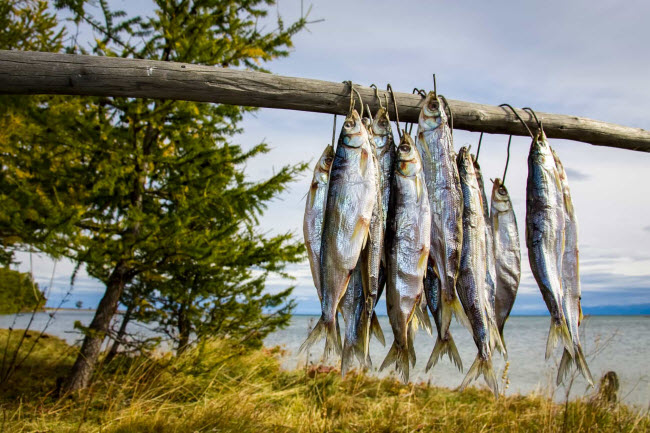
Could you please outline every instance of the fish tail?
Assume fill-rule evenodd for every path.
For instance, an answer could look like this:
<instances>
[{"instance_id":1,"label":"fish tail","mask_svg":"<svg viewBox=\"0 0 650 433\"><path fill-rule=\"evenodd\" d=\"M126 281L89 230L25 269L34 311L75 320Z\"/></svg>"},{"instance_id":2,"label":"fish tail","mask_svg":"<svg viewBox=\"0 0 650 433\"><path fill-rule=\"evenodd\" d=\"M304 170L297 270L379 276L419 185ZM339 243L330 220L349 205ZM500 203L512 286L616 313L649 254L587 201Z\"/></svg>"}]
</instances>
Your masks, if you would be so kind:
<instances>
[{"instance_id":1,"label":"fish tail","mask_svg":"<svg viewBox=\"0 0 650 433\"><path fill-rule=\"evenodd\" d=\"M404 383L408 383L409 373L409 352L407 348L398 346L397 342L394 341L380 368L380 371L393 364L394 362L395 367Z\"/></svg>"},{"instance_id":2,"label":"fish tail","mask_svg":"<svg viewBox=\"0 0 650 433\"><path fill-rule=\"evenodd\" d=\"M556 384L559 386L565 380L569 373L573 359L566 349L563 351L563 355L561 359L556 380Z\"/></svg>"},{"instance_id":3,"label":"fish tail","mask_svg":"<svg viewBox=\"0 0 650 433\"><path fill-rule=\"evenodd\" d=\"M306 339L300 347L299 354L309 350L311 346L325 337L326 340L324 356L326 358L330 356L332 352L336 352L340 356L342 352L340 337L340 333L337 337L338 320L336 318L328 322L321 315L321 317Z\"/></svg>"},{"instance_id":4,"label":"fish tail","mask_svg":"<svg viewBox=\"0 0 650 433\"><path fill-rule=\"evenodd\" d=\"M447 339L443 340L437 337L434 347L426 367L426 372L437 364L438 360L442 358L446 354L456 367L462 372L463 368L462 362L454 341L450 333L448 333Z\"/></svg>"},{"instance_id":5,"label":"fish tail","mask_svg":"<svg viewBox=\"0 0 650 433\"><path fill-rule=\"evenodd\" d=\"M575 345L575 357L574 361L576 364L577 368L588 382L593 389L594 385L594 381L586 361L581 345Z\"/></svg>"},{"instance_id":6,"label":"fish tail","mask_svg":"<svg viewBox=\"0 0 650 433\"><path fill-rule=\"evenodd\" d=\"M555 323L554 319L551 319L551 323L547 341L545 359L549 358L560 340L562 341L565 348L573 359L574 353L573 344L568 327L565 321L559 324Z\"/></svg>"},{"instance_id":7,"label":"fish tail","mask_svg":"<svg viewBox=\"0 0 650 433\"><path fill-rule=\"evenodd\" d=\"M366 367L369 357L366 357L364 353L364 346L362 338L357 341L358 342L353 343L346 339L344 345L342 354L341 369L341 373L343 377L350 369L352 365L353 361L353 357L356 357L362 367Z\"/></svg>"},{"instance_id":8,"label":"fish tail","mask_svg":"<svg viewBox=\"0 0 650 433\"><path fill-rule=\"evenodd\" d=\"M418 321L426 332L430 335L432 335L432 325L428 314L426 308L426 303L422 303L424 304L417 305L415 309L415 314L418 319Z\"/></svg>"},{"instance_id":9,"label":"fish tail","mask_svg":"<svg viewBox=\"0 0 650 433\"><path fill-rule=\"evenodd\" d=\"M498 388L498 384L492 364L491 358L483 359L479 353L477 356L464 379L459 389L462 391L471 381L478 378L482 374L484 377L486 382L497 398L499 393Z\"/></svg>"},{"instance_id":10,"label":"fish tail","mask_svg":"<svg viewBox=\"0 0 650 433\"><path fill-rule=\"evenodd\" d=\"M372 333L382 345L383 346L385 346L385 339L382 328L381 327L376 314L373 310L373 312L370 325L371 331Z\"/></svg>"}]
</instances>

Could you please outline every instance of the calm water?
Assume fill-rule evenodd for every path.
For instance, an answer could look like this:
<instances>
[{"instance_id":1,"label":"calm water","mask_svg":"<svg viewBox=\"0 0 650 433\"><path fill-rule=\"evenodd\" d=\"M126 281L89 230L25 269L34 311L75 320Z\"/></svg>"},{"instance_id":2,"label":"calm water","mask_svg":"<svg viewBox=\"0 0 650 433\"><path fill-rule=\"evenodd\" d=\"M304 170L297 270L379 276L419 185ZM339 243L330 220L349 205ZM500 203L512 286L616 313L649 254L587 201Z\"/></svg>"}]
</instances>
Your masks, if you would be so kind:
<instances>
[{"instance_id":1,"label":"calm water","mask_svg":"<svg viewBox=\"0 0 650 433\"><path fill-rule=\"evenodd\" d=\"M621 396L626 403L648 408L650 401L650 316L592 316L584 320L582 339L590 368L596 381L606 372L612 370L618 374L621 384ZM546 317L511 317L506 325L505 338L509 353L509 394L537 392L563 399L566 391L563 387L557 388L553 386L561 352L558 347L554 358L544 362L545 345L550 319ZM324 343L317 344L307 357L297 358L297 350L316 320L317 316L295 316L290 326L267 337L266 346L282 345L288 352L283 365L289 369L303 365L307 361L319 361ZM460 384L464 376L445 357L429 374L423 371L435 340L420 330L415 341L417 363L411 370L411 379L454 388ZM93 313L88 311L61 311L52 320L46 332L60 337L73 344L79 338L79 333L74 331L73 324L77 319L86 326L90 321ZM468 332L457 324L452 322L452 331L465 368L469 368L476 354L476 349ZM389 350L373 339L370 348L370 353L373 363L378 367ZM571 391L571 397L591 392L582 377L578 375ZM42 329L49 318L48 313L38 313L31 329ZM392 340L391 331L387 317L379 317L380 322L386 336L388 346ZM128 331L149 335L153 333L146 328L133 323ZM0 316L0 328L10 327L16 316ZM24 327L30 317L22 316L17 319L15 328ZM503 371L504 361L497 354L496 365L499 370L498 375ZM393 373L389 372L378 373L375 368L372 373L384 376ZM474 386L484 386L481 378Z\"/></svg>"}]
</instances>

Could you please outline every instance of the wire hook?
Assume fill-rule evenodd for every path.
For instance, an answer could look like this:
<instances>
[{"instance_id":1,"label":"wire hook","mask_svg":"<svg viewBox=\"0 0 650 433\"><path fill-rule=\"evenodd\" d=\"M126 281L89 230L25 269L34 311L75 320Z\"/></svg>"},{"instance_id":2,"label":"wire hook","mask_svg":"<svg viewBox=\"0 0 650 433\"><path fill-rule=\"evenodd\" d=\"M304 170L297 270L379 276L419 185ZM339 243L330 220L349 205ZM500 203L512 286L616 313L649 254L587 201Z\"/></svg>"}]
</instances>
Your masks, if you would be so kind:
<instances>
[{"instance_id":1,"label":"wire hook","mask_svg":"<svg viewBox=\"0 0 650 433\"><path fill-rule=\"evenodd\" d=\"M437 74L433 73L433 81L434 89L433 91L436 96L437 94L437 90L436 79L436 75Z\"/></svg>"},{"instance_id":2,"label":"wire hook","mask_svg":"<svg viewBox=\"0 0 650 433\"><path fill-rule=\"evenodd\" d=\"M532 132L528 126L519 115L516 111L510 104L505 103L498 106L503 107L508 107L527 130L530 136L530 137L534 139L534 136Z\"/></svg>"},{"instance_id":3,"label":"wire hook","mask_svg":"<svg viewBox=\"0 0 650 433\"><path fill-rule=\"evenodd\" d=\"M398 130L398 135L401 141L402 135L402 131L401 133L399 122L399 118L397 106L395 97L391 84L389 84L391 83L387 84L387 91L390 93L393 100L394 108L396 116L396 122Z\"/></svg>"},{"instance_id":4,"label":"wire hook","mask_svg":"<svg viewBox=\"0 0 650 433\"><path fill-rule=\"evenodd\" d=\"M533 116L537 124L539 129L542 130L542 123L537 117L535 112L532 108L528 107L525 107L521 109L525 111L526 111Z\"/></svg>"},{"instance_id":5,"label":"wire hook","mask_svg":"<svg viewBox=\"0 0 650 433\"><path fill-rule=\"evenodd\" d=\"M335 138L336 134L336 124L337 116L338 115L334 114L333 128L332 135L332 144L331 144L334 149Z\"/></svg>"},{"instance_id":6,"label":"wire hook","mask_svg":"<svg viewBox=\"0 0 650 433\"><path fill-rule=\"evenodd\" d=\"M350 102L349 106L348 117L351 116L352 112L353 111L355 107L355 103L353 90L353 86L352 82L348 80L343 82L344 84L348 84L350 87Z\"/></svg>"},{"instance_id":7,"label":"wire hook","mask_svg":"<svg viewBox=\"0 0 650 433\"><path fill-rule=\"evenodd\" d=\"M368 116L370 120L371 124L372 123L374 122L369 105L367 103L366 106L368 112Z\"/></svg>"},{"instance_id":8,"label":"wire hook","mask_svg":"<svg viewBox=\"0 0 650 433\"><path fill-rule=\"evenodd\" d=\"M485 133L481 132L480 135L478 143L478 146L475 158L476 160L477 162L478 160L480 151L482 142L483 134Z\"/></svg>"},{"instance_id":9,"label":"wire hook","mask_svg":"<svg viewBox=\"0 0 650 433\"><path fill-rule=\"evenodd\" d=\"M506 163L501 181L502 185L505 185L505 180L509 162L510 154L510 148L512 137L510 134L507 147L507 156Z\"/></svg>"},{"instance_id":10,"label":"wire hook","mask_svg":"<svg viewBox=\"0 0 650 433\"><path fill-rule=\"evenodd\" d=\"M427 97L426 96L426 92L422 89L414 88L412 92L412 94L418 94L423 98Z\"/></svg>"},{"instance_id":11,"label":"wire hook","mask_svg":"<svg viewBox=\"0 0 650 433\"><path fill-rule=\"evenodd\" d=\"M386 109L382 103L380 95L379 95L377 86L375 84L371 84L370 87L374 89L375 95L375 96L378 100L380 107L381 108ZM386 97L386 94L384 94L384 97Z\"/></svg>"}]
</instances>

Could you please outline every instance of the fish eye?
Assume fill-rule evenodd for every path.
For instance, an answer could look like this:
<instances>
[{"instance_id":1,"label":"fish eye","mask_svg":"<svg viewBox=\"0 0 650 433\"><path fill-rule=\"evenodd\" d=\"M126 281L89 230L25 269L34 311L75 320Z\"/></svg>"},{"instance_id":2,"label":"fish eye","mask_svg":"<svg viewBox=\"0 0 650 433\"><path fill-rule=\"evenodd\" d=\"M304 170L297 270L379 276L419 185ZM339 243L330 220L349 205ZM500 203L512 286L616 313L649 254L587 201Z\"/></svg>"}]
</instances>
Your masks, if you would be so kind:
<instances>
[{"instance_id":1,"label":"fish eye","mask_svg":"<svg viewBox=\"0 0 650 433\"><path fill-rule=\"evenodd\" d=\"M355 123L353 120L348 120L344 123L344 127L349 128L350 128L354 127Z\"/></svg>"},{"instance_id":2,"label":"fish eye","mask_svg":"<svg viewBox=\"0 0 650 433\"><path fill-rule=\"evenodd\" d=\"M333 159L331 158L333 157L326 157L324 162L325 162L326 165L330 165L331 164Z\"/></svg>"},{"instance_id":3,"label":"fish eye","mask_svg":"<svg viewBox=\"0 0 650 433\"><path fill-rule=\"evenodd\" d=\"M432 99L428 105L429 109L433 110L437 110L439 107L439 103L437 100L433 99Z\"/></svg>"},{"instance_id":4,"label":"fish eye","mask_svg":"<svg viewBox=\"0 0 650 433\"><path fill-rule=\"evenodd\" d=\"M403 144L399 146L399 148L400 152L404 152L405 153L410 151L410 146L406 145L408 144Z\"/></svg>"},{"instance_id":5,"label":"fish eye","mask_svg":"<svg viewBox=\"0 0 650 433\"><path fill-rule=\"evenodd\" d=\"M507 192L505 188L506 187L501 186L500 188L499 186L499 193L505 195Z\"/></svg>"}]
</instances>

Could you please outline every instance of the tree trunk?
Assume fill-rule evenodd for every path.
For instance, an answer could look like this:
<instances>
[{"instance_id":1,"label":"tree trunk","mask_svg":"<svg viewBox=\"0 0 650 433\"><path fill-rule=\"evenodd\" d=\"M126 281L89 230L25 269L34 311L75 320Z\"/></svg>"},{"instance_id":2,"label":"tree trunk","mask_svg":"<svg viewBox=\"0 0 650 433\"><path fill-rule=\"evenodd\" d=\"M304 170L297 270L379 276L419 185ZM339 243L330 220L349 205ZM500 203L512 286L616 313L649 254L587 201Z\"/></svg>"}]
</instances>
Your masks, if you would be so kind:
<instances>
[{"instance_id":1,"label":"tree trunk","mask_svg":"<svg viewBox=\"0 0 650 433\"><path fill-rule=\"evenodd\" d=\"M119 347L126 333L126 329L128 324L130 320L133 309L133 304L129 304L122 320L120 327L113 343L104 361L106 363L110 363L114 358L117 355Z\"/></svg>"},{"instance_id":2,"label":"tree trunk","mask_svg":"<svg viewBox=\"0 0 650 433\"><path fill-rule=\"evenodd\" d=\"M182 353L188 348L191 328L187 315L186 311L186 305L181 305L179 309L178 320L179 341L177 351L178 355Z\"/></svg>"},{"instance_id":3,"label":"tree trunk","mask_svg":"<svg viewBox=\"0 0 650 433\"><path fill-rule=\"evenodd\" d=\"M89 327L78 356L65 383L64 390L64 394L80 390L86 388L89 384L93 372L100 354L102 344L109 327L112 318L116 311L121 294L126 284L130 278L129 271L123 263L118 263L111 274L107 282L106 290L98 306L94 317Z\"/></svg>"}]
</instances>

